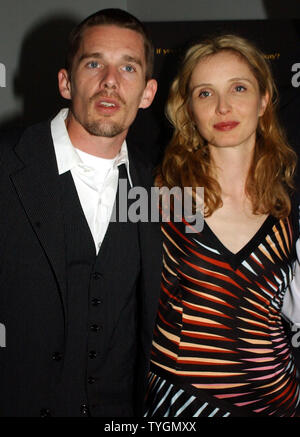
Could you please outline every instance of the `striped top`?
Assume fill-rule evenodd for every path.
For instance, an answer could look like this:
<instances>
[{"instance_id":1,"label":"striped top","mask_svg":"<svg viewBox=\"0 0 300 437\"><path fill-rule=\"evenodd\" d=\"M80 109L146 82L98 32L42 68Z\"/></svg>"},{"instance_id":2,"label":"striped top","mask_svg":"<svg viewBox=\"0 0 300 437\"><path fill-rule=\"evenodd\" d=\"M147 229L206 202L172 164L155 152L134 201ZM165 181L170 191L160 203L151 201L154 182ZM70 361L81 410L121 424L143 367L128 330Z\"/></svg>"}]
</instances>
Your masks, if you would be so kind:
<instances>
[{"instance_id":1,"label":"striped top","mask_svg":"<svg viewBox=\"0 0 300 437\"><path fill-rule=\"evenodd\" d=\"M288 339L285 333L280 313L285 289L292 278L292 264L295 258L295 237L291 218L279 220L269 216L255 235L237 254L231 253L219 240L205 222L202 233L185 233L185 222L170 222L162 224L164 254L160 304L154 334L151 362L152 371L188 389L198 396L209 397L234 408L238 407L259 415L292 416L299 401L299 388L295 376L296 371Z\"/></svg>"}]
</instances>

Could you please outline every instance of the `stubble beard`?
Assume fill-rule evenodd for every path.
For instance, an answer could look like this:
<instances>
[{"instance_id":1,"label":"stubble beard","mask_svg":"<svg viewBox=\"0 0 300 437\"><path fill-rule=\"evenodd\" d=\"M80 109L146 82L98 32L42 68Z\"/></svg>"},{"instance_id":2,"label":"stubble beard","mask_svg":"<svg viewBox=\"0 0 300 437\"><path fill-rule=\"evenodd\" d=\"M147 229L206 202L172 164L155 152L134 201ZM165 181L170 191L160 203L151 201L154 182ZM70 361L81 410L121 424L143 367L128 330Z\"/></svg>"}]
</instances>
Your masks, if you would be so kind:
<instances>
[{"instance_id":1,"label":"stubble beard","mask_svg":"<svg viewBox=\"0 0 300 437\"><path fill-rule=\"evenodd\" d=\"M107 120L103 119L99 120L92 119L92 115L88 114L87 119L83 119L76 114L74 110L72 110L73 116L77 121L89 134L94 136L112 138L123 132L125 129L121 124L108 119Z\"/></svg>"},{"instance_id":2,"label":"stubble beard","mask_svg":"<svg viewBox=\"0 0 300 437\"><path fill-rule=\"evenodd\" d=\"M102 120L100 121L93 121L82 123L82 125L88 133L94 136L112 138L118 135L124 131L124 127L119 124L114 122Z\"/></svg>"},{"instance_id":3,"label":"stubble beard","mask_svg":"<svg viewBox=\"0 0 300 437\"><path fill-rule=\"evenodd\" d=\"M88 111L86 119L77 116L77 115L73 107L72 112L74 117L89 134L94 136L112 138L122 133L125 129L123 125L117 122L111 120L109 116L108 117L102 116L101 119L96 119L92 112ZM125 101L122 99L115 93L109 95L105 92L100 92L90 98L89 103L89 110L93 107L95 101L100 97L108 97L108 96L116 98L120 103L120 104L125 105Z\"/></svg>"}]
</instances>

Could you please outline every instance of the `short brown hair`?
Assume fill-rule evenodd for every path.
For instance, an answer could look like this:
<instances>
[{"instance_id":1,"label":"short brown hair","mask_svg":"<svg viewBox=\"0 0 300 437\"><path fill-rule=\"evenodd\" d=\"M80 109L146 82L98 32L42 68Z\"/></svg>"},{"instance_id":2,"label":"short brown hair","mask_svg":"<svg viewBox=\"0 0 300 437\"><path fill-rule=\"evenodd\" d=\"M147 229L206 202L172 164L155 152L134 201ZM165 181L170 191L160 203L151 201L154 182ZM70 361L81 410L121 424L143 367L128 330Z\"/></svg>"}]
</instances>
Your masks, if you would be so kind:
<instances>
[{"instance_id":1,"label":"short brown hair","mask_svg":"<svg viewBox=\"0 0 300 437\"><path fill-rule=\"evenodd\" d=\"M149 35L144 25L135 17L129 13L123 10L115 8L110 8L101 10L89 16L75 27L72 31L69 37L66 59L66 68L70 76L74 59L74 58L79 48L82 38L83 32L89 27L105 25L112 25L133 30L139 33L143 37L146 63L146 80L149 80L153 76L154 53L154 47Z\"/></svg>"}]
</instances>

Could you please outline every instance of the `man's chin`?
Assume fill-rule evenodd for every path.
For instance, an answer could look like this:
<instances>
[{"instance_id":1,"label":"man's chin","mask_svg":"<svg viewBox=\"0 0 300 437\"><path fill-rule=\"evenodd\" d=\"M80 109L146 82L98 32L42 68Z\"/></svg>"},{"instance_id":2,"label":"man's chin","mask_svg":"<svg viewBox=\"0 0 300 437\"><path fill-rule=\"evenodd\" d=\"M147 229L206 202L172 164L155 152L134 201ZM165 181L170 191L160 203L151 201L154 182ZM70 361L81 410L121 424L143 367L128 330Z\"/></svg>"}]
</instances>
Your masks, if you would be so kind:
<instances>
[{"instance_id":1,"label":"man's chin","mask_svg":"<svg viewBox=\"0 0 300 437\"><path fill-rule=\"evenodd\" d=\"M84 127L88 133L94 136L112 138L118 135L123 132L123 128L117 124L111 123L98 123L94 122L96 123L89 123L85 125L84 126Z\"/></svg>"}]
</instances>

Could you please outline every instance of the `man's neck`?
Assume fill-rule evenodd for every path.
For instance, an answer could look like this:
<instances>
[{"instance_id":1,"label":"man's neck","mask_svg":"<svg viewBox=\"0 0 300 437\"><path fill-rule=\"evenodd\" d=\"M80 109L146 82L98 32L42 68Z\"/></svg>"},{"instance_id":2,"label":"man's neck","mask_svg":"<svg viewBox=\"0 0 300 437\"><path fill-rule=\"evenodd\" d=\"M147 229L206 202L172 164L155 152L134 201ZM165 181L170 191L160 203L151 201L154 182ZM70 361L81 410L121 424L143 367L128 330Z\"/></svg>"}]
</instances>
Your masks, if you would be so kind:
<instances>
[{"instance_id":1,"label":"man's neck","mask_svg":"<svg viewBox=\"0 0 300 437\"><path fill-rule=\"evenodd\" d=\"M112 159L116 157L120 151L127 134L127 130L113 137L109 137L99 136L93 135L88 132L80 125L78 123L74 124L74 119L72 123L73 118L68 116L65 121L67 130L71 141L74 147L88 154L106 159Z\"/></svg>"}]
</instances>

